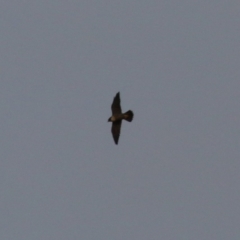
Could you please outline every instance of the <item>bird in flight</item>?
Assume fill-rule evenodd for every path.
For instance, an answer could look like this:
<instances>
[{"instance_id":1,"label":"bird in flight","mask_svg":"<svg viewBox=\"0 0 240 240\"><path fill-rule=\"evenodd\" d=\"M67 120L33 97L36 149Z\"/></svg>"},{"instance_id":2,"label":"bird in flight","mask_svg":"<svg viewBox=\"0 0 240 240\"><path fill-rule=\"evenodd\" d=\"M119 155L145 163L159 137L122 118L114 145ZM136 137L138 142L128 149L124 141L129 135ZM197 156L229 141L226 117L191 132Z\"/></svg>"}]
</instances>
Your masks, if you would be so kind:
<instances>
[{"instance_id":1,"label":"bird in flight","mask_svg":"<svg viewBox=\"0 0 240 240\"><path fill-rule=\"evenodd\" d=\"M117 145L118 143L119 138L120 134L122 121L123 119L129 122L131 122L133 118L134 115L132 111L130 110L124 113L122 113L120 101L120 93L118 92L114 98L111 107L112 111L112 115L108 120L108 122L112 122L112 126L111 130L115 144Z\"/></svg>"}]
</instances>

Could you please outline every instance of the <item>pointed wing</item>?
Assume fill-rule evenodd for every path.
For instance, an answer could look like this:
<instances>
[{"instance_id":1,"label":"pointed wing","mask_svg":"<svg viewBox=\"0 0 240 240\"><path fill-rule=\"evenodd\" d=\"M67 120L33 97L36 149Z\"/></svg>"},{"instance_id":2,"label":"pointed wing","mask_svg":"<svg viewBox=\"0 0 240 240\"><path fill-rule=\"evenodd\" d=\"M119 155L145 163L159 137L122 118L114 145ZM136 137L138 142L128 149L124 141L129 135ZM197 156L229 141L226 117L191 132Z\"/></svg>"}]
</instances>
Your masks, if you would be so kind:
<instances>
[{"instance_id":1,"label":"pointed wing","mask_svg":"<svg viewBox=\"0 0 240 240\"><path fill-rule=\"evenodd\" d=\"M118 122L113 122L112 125L112 130L111 128L113 138L116 145L117 143L118 145L119 135L120 137L121 125L122 121L116 121Z\"/></svg>"},{"instance_id":2,"label":"pointed wing","mask_svg":"<svg viewBox=\"0 0 240 240\"><path fill-rule=\"evenodd\" d=\"M120 114L122 113L121 109L120 100L120 93L118 92L114 98L113 102L111 106L113 116L115 114Z\"/></svg>"}]
</instances>

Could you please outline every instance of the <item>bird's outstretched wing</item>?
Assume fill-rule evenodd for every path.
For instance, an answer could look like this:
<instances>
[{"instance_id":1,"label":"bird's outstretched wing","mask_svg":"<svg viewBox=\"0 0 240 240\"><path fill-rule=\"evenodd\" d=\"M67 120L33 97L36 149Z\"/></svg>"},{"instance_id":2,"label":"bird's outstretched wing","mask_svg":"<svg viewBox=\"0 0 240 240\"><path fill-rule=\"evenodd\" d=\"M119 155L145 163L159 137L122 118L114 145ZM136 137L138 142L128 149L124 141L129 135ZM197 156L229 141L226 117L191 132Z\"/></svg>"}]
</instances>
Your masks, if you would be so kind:
<instances>
[{"instance_id":1,"label":"bird's outstretched wing","mask_svg":"<svg viewBox=\"0 0 240 240\"><path fill-rule=\"evenodd\" d=\"M118 144L119 136L120 136L121 126L122 120L114 122L112 124L112 129L111 129L113 137L115 144Z\"/></svg>"},{"instance_id":2,"label":"bird's outstretched wing","mask_svg":"<svg viewBox=\"0 0 240 240\"><path fill-rule=\"evenodd\" d=\"M120 99L120 93L118 92L115 97L114 96L113 102L111 106L113 116L115 114L121 114L122 112L120 102L121 104Z\"/></svg>"}]
</instances>

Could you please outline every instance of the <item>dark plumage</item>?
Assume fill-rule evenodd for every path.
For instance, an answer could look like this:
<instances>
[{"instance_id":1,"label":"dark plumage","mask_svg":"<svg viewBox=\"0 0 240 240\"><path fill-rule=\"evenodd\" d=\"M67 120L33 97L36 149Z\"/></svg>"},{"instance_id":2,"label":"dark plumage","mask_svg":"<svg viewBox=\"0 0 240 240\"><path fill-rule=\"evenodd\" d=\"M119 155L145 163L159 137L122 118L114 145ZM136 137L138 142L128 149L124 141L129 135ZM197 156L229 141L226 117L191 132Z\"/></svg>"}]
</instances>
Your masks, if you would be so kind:
<instances>
[{"instance_id":1,"label":"dark plumage","mask_svg":"<svg viewBox=\"0 0 240 240\"><path fill-rule=\"evenodd\" d=\"M119 91L114 98L111 107L112 111L112 115L108 120L108 122L112 122L112 126L111 130L115 144L118 144L118 142L120 134L122 121L123 119L129 122L131 122L133 118L134 115L132 111L130 110L126 111L128 112L122 113L121 106L120 95Z\"/></svg>"}]
</instances>

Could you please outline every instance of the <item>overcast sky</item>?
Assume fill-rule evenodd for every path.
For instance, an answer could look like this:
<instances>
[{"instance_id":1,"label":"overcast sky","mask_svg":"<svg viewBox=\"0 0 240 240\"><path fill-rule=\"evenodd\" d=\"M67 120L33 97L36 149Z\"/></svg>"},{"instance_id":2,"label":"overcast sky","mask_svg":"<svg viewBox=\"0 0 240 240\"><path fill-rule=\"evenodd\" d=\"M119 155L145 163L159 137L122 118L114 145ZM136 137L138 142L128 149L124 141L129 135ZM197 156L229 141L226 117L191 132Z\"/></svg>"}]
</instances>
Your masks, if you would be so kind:
<instances>
[{"instance_id":1,"label":"overcast sky","mask_svg":"<svg viewBox=\"0 0 240 240\"><path fill-rule=\"evenodd\" d=\"M124 240L240 240L240 60L240 0L151 0L147 1L139 0L43 0L39 1L25 0L2 0L0 6L0 162L0 239L5 240ZM123 122L119 144L115 146L111 134L111 123L106 122L111 114L112 97L120 90L123 112L132 109L135 115L132 122Z\"/></svg>"}]
</instances>

